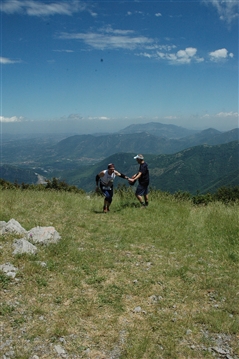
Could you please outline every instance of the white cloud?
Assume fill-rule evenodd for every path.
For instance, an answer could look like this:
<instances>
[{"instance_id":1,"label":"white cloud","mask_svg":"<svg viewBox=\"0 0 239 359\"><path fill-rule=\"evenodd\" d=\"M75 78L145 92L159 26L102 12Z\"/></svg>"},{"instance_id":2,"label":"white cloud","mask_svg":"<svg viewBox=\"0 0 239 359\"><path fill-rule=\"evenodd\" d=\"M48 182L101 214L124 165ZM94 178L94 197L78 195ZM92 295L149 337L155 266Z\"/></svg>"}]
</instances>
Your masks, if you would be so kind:
<instances>
[{"instance_id":1,"label":"white cloud","mask_svg":"<svg viewBox=\"0 0 239 359\"><path fill-rule=\"evenodd\" d=\"M13 1L6 2L6 1L1 4L1 11L5 12L6 13L10 14L18 12L21 12L22 8L22 3L17 0L11 0Z\"/></svg>"},{"instance_id":2,"label":"white cloud","mask_svg":"<svg viewBox=\"0 0 239 359\"><path fill-rule=\"evenodd\" d=\"M110 26L108 26L97 30L99 31L84 33L75 33L63 32L58 35L58 38L64 40L80 40L93 49L102 50L111 49L115 50L122 49L134 51L136 56L141 56L152 60L152 58L165 61L172 65L186 65L192 63L200 63L205 61L204 57L199 56L197 48L193 47L188 47L175 51L176 46L172 44L158 44L157 39L149 38L151 37L137 35L133 30L114 29ZM233 53L228 53L228 49L220 49L215 51L210 52L209 55L210 60L215 62L234 57ZM142 51L137 54L136 50Z\"/></svg>"},{"instance_id":3,"label":"white cloud","mask_svg":"<svg viewBox=\"0 0 239 359\"><path fill-rule=\"evenodd\" d=\"M184 50L179 50L176 54L176 61L179 63L190 63L192 59L195 55L197 51L197 49L195 48L193 48L189 47L191 48L187 48Z\"/></svg>"},{"instance_id":4,"label":"white cloud","mask_svg":"<svg viewBox=\"0 0 239 359\"><path fill-rule=\"evenodd\" d=\"M169 120L174 120L178 118L175 116L165 116L164 119Z\"/></svg>"},{"instance_id":5,"label":"white cloud","mask_svg":"<svg viewBox=\"0 0 239 359\"><path fill-rule=\"evenodd\" d=\"M160 13L156 13L155 16L157 17L161 17L163 15Z\"/></svg>"},{"instance_id":6,"label":"white cloud","mask_svg":"<svg viewBox=\"0 0 239 359\"><path fill-rule=\"evenodd\" d=\"M180 50L175 53L173 53L169 52L177 46L158 46L158 48L163 50L165 51L155 51L154 53L144 52L143 52L137 55L150 58L155 58L160 60L164 60L170 63L171 64L189 64L193 61L198 63L204 61L204 58L201 58L196 55L197 53L197 49L195 48L189 47L183 50Z\"/></svg>"},{"instance_id":7,"label":"white cloud","mask_svg":"<svg viewBox=\"0 0 239 359\"><path fill-rule=\"evenodd\" d=\"M232 112L221 112L217 114L216 113L216 117L228 117L226 118L230 117L234 117L237 118L239 117L239 113L238 112L234 112L230 111Z\"/></svg>"},{"instance_id":8,"label":"white cloud","mask_svg":"<svg viewBox=\"0 0 239 359\"><path fill-rule=\"evenodd\" d=\"M51 3L47 2L40 1L26 0L13 0L9 1L4 1L1 6L1 11L2 11L8 14L21 13L26 14L30 16L41 16L62 15L67 15L69 16L77 12L86 10L87 6L86 4L80 1L58 2ZM93 17L97 15L89 10L89 11Z\"/></svg>"},{"instance_id":9,"label":"white cloud","mask_svg":"<svg viewBox=\"0 0 239 359\"><path fill-rule=\"evenodd\" d=\"M177 52L177 56L180 57L191 57L195 56L195 55L197 51L197 49L195 48L190 47L188 48L184 49L186 50L181 50Z\"/></svg>"},{"instance_id":10,"label":"white cloud","mask_svg":"<svg viewBox=\"0 0 239 359\"><path fill-rule=\"evenodd\" d=\"M100 31L104 33L104 32L106 33L110 33L118 35L124 35L133 34L134 32L133 30L129 30L115 29L115 30L110 26L106 26L108 27L101 28Z\"/></svg>"},{"instance_id":11,"label":"white cloud","mask_svg":"<svg viewBox=\"0 0 239 359\"><path fill-rule=\"evenodd\" d=\"M2 57L0 57L0 64L11 64L18 63L21 61L17 60L12 60L8 58Z\"/></svg>"},{"instance_id":12,"label":"white cloud","mask_svg":"<svg viewBox=\"0 0 239 359\"><path fill-rule=\"evenodd\" d=\"M203 3L210 4L216 8L219 16L220 20L227 22L229 25L233 20L238 19L239 14L238 13L238 1L230 0L203 0Z\"/></svg>"},{"instance_id":13,"label":"white cloud","mask_svg":"<svg viewBox=\"0 0 239 359\"><path fill-rule=\"evenodd\" d=\"M234 56L233 53L228 53L228 50L224 48L220 49L219 49L209 53L210 60L216 62L227 59L228 57L232 58Z\"/></svg>"},{"instance_id":14,"label":"white cloud","mask_svg":"<svg viewBox=\"0 0 239 359\"><path fill-rule=\"evenodd\" d=\"M157 54L160 59L164 59L169 61L172 64L189 64L193 61L197 62L201 62L205 60L204 59L197 56L197 49L192 47L188 47L183 50L180 50L175 53L169 53L157 52Z\"/></svg>"},{"instance_id":15,"label":"white cloud","mask_svg":"<svg viewBox=\"0 0 239 359\"><path fill-rule=\"evenodd\" d=\"M111 119L105 116L102 116L98 117L88 117L88 120L94 120L107 121L111 120Z\"/></svg>"},{"instance_id":16,"label":"white cloud","mask_svg":"<svg viewBox=\"0 0 239 359\"><path fill-rule=\"evenodd\" d=\"M137 15L143 15L141 16L149 15L147 14L142 11L138 11L130 12L132 11L127 11L126 16L131 16L136 14Z\"/></svg>"},{"instance_id":17,"label":"white cloud","mask_svg":"<svg viewBox=\"0 0 239 359\"><path fill-rule=\"evenodd\" d=\"M146 52L138 54L138 56L146 57L147 58L151 58L155 57L155 54L150 54Z\"/></svg>"},{"instance_id":18,"label":"white cloud","mask_svg":"<svg viewBox=\"0 0 239 359\"><path fill-rule=\"evenodd\" d=\"M101 116L100 118L99 116L99 120L103 120L103 121L107 120L107 121L111 119L105 116Z\"/></svg>"},{"instance_id":19,"label":"white cloud","mask_svg":"<svg viewBox=\"0 0 239 359\"><path fill-rule=\"evenodd\" d=\"M71 114L67 116L63 116L59 119L62 121L80 121L82 122L90 120L91 121L95 120L100 121L106 121L111 120L111 118L104 116L91 117L93 116L86 117L83 117L82 115L75 113L77 114Z\"/></svg>"},{"instance_id":20,"label":"white cloud","mask_svg":"<svg viewBox=\"0 0 239 359\"><path fill-rule=\"evenodd\" d=\"M148 38L143 36L132 36L133 33L132 30L114 30L107 28L101 33L97 33L93 32L89 33L63 33L58 37L61 39L65 39L69 40L75 39L84 41L88 45L96 49L104 50L105 49L127 49L132 50L143 47L149 44L153 43L153 39Z\"/></svg>"},{"instance_id":21,"label":"white cloud","mask_svg":"<svg viewBox=\"0 0 239 359\"><path fill-rule=\"evenodd\" d=\"M73 53L74 51L73 50L69 50L65 49L66 50L62 49L64 50L53 50L54 52L65 53L63 52L69 53Z\"/></svg>"},{"instance_id":22,"label":"white cloud","mask_svg":"<svg viewBox=\"0 0 239 359\"><path fill-rule=\"evenodd\" d=\"M201 62L205 59L197 56L197 49L193 47L188 47L183 50L180 50L175 53L170 52L177 47L174 45L160 45L153 39L148 37L135 35L135 31L129 30L113 29L109 26L99 30L99 32L79 33L71 33L63 32L59 35L59 39L68 40L81 40L90 47L101 50L110 49L118 49L137 50L139 49L146 50L139 53L135 53L135 55L150 58L156 58L168 61L171 64L188 64L192 62Z\"/></svg>"},{"instance_id":23,"label":"white cloud","mask_svg":"<svg viewBox=\"0 0 239 359\"><path fill-rule=\"evenodd\" d=\"M219 130L226 131L239 127L239 113L237 112L229 111L231 112L222 112L209 114L207 113L200 117L198 123L202 124L201 125L205 124L205 126L215 128Z\"/></svg>"},{"instance_id":24,"label":"white cloud","mask_svg":"<svg viewBox=\"0 0 239 359\"><path fill-rule=\"evenodd\" d=\"M18 117L17 116L9 117L0 116L0 122L7 122L5 123L14 122L22 122L24 119L22 116Z\"/></svg>"}]
</instances>

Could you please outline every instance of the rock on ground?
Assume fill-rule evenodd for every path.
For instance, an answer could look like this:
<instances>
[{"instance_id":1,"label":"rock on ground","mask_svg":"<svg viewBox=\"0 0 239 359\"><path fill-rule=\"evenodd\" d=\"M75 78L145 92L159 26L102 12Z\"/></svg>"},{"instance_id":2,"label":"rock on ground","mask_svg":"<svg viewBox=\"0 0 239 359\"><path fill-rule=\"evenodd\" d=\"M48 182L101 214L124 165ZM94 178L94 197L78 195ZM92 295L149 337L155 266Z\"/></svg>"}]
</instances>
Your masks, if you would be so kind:
<instances>
[{"instance_id":1,"label":"rock on ground","mask_svg":"<svg viewBox=\"0 0 239 359\"><path fill-rule=\"evenodd\" d=\"M23 238L19 239L15 239L13 243L13 247L15 248L13 252L14 255L19 254L25 254L23 253L30 254L36 254L37 250L37 247L32 244L25 239Z\"/></svg>"},{"instance_id":2,"label":"rock on ground","mask_svg":"<svg viewBox=\"0 0 239 359\"><path fill-rule=\"evenodd\" d=\"M34 228L27 232L27 239L34 243L45 244L53 243L57 243L61 238L61 237L54 227L42 227L38 226Z\"/></svg>"}]
</instances>

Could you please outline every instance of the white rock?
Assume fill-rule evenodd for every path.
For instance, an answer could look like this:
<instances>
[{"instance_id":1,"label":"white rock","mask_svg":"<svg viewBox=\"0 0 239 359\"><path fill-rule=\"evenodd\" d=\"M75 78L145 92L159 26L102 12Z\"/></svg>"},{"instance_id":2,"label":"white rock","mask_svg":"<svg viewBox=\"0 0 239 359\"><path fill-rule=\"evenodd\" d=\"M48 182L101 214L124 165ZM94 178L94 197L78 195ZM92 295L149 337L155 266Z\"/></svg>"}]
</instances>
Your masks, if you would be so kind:
<instances>
[{"instance_id":1,"label":"white rock","mask_svg":"<svg viewBox=\"0 0 239 359\"><path fill-rule=\"evenodd\" d=\"M229 350L218 347L212 347L212 349L216 352L221 355L225 355L230 353Z\"/></svg>"},{"instance_id":2,"label":"white rock","mask_svg":"<svg viewBox=\"0 0 239 359\"><path fill-rule=\"evenodd\" d=\"M47 263L40 261L35 262L40 265L42 267L47 267Z\"/></svg>"},{"instance_id":3,"label":"white rock","mask_svg":"<svg viewBox=\"0 0 239 359\"><path fill-rule=\"evenodd\" d=\"M162 296L152 295L153 296L149 296L151 297L149 298L151 303L156 303L162 300L164 298Z\"/></svg>"},{"instance_id":4,"label":"white rock","mask_svg":"<svg viewBox=\"0 0 239 359\"><path fill-rule=\"evenodd\" d=\"M16 272L19 270L11 264L10 263L6 263L2 265L0 265L0 270L6 274L8 276L12 278L15 278L16 274Z\"/></svg>"},{"instance_id":5,"label":"white rock","mask_svg":"<svg viewBox=\"0 0 239 359\"><path fill-rule=\"evenodd\" d=\"M3 235L5 232L6 222L4 221L0 221L0 235Z\"/></svg>"},{"instance_id":6,"label":"white rock","mask_svg":"<svg viewBox=\"0 0 239 359\"><path fill-rule=\"evenodd\" d=\"M56 243L61 239L61 237L54 227L42 227L38 226L34 228L27 232L27 239L35 243L43 244Z\"/></svg>"},{"instance_id":7,"label":"white rock","mask_svg":"<svg viewBox=\"0 0 239 359\"><path fill-rule=\"evenodd\" d=\"M65 350L59 345L55 345L55 347L54 347L57 354L59 355L66 354Z\"/></svg>"},{"instance_id":8,"label":"white rock","mask_svg":"<svg viewBox=\"0 0 239 359\"><path fill-rule=\"evenodd\" d=\"M23 253L32 254L36 254L37 250L37 247L32 244L25 239L23 238L19 239L15 239L13 243L13 247L15 248L13 252L14 255L19 254L25 254Z\"/></svg>"},{"instance_id":9,"label":"white rock","mask_svg":"<svg viewBox=\"0 0 239 359\"><path fill-rule=\"evenodd\" d=\"M5 232L20 234L26 234L27 232L20 224L19 222L14 219L9 220L6 224L5 228Z\"/></svg>"},{"instance_id":10,"label":"white rock","mask_svg":"<svg viewBox=\"0 0 239 359\"><path fill-rule=\"evenodd\" d=\"M139 313L143 310L142 309L140 306L136 306L138 307L135 307L133 311L135 312L133 313Z\"/></svg>"}]
</instances>

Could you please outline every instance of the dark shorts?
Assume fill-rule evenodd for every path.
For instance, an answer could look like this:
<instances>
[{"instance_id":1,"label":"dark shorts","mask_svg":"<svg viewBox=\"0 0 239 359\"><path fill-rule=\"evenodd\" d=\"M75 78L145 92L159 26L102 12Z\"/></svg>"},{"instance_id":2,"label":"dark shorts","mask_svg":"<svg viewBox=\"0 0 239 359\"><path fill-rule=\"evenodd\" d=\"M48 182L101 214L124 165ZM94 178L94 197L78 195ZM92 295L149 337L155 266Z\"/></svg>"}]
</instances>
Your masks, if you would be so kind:
<instances>
[{"instance_id":1,"label":"dark shorts","mask_svg":"<svg viewBox=\"0 0 239 359\"><path fill-rule=\"evenodd\" d=\"M147 195L149 193L148 186L144 186L139 184L136 189L136 190L135 194L140 196Z\"/></svg>"}]
</instances>

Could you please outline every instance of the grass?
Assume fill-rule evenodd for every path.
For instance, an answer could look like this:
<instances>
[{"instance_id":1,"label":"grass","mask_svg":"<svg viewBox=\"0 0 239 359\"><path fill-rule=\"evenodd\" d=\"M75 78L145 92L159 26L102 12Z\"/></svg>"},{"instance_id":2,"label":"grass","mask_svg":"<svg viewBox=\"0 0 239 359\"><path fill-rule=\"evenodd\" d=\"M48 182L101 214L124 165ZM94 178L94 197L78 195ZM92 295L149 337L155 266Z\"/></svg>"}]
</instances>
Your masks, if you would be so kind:
<instances>
[{"instance_id":1,"label":"grass","mask_svg":"<svg viewBox=\"0 0 239 359\"><path fill-rule=\"evenodd\" d=\"M195 206L189 201L181 201L158 191L150 193L150 206L146 209L139 209L131 191L115 194L110 213L102 214L103 199L99 196L50 191L4 190L1 194L1 219L7 221L14 217L27 231L36 226L54 226L62 238L59 243L46 246L38 246L38 253L34 256L23 255L13 256L12 240L17 236L7 235L0 236L1 257L0 264L9 262L18 268L16 280L10 279L0 272L0 286L2 293L2 303L0 309L2 344L9 340L17 358L29 358L35 354L42 358L56 358L55 345L62 345L69 358L141 359L170 358L215 358L215 354L211 348L216 346L216 335L230 337L229 349L231 357L239 356L238 338L239 334L239 300L238 277L239 262L238 239L239 235L238 204L227 206L218 202L203 206ZM47 263L44 268L40 262Z\"/></svg>"}]
</instances>

